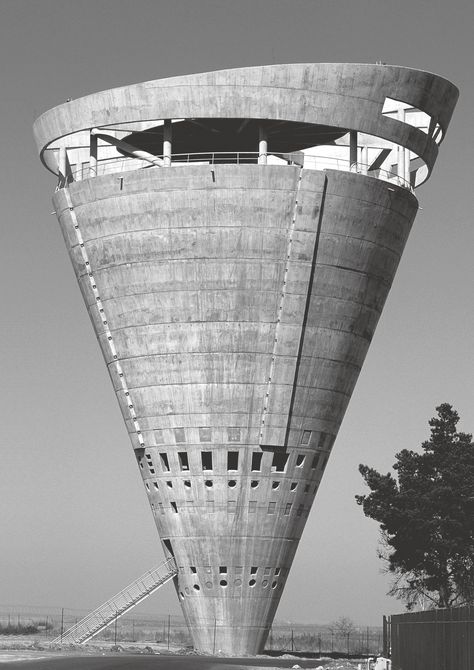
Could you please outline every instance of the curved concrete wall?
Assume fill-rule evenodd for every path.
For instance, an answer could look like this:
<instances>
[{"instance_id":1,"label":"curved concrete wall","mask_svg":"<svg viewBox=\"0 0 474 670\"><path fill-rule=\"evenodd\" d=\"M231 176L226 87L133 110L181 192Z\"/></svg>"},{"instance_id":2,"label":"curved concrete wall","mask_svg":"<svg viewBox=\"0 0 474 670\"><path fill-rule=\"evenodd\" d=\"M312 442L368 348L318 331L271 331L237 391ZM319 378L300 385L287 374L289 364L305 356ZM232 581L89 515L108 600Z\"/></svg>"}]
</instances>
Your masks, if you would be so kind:
<instances>
[{"instance_id":1,"label":"curved concrete wall","mask_svg":"<svg viewBox=\"0 0 474 670\"><path fill-rule=\"evenodd\" d=\"M410 190L355 172L304 169L296 165L192 164L115 173L66 184L55 193L54 203L69 253L123 413L165 552L174 554L179 570L175 586L197 650L238 654L255 653L263 647L316 492L386 298L417 209L417 200ZM388 66L315 64L299 64L224 71L169 79L103 92L55 108L38 119L34 129L43 160L54 170L51 148L65 147L71 134L118 123L146 124L150 119L206 117L280 119L336 126L373 134L409 148L432 166L437 154L435 123L445 131L457 97L455 86L432 74ZM431 116L428 133L381 114L386 97L413 105ZM88 156L78 153L77 165Z\"/></svg>"},{"instance_id":2,"label":"curved concrete wall","mask_svg":"<svg viewBox=\"0 0 474 670\"><path fill-rule=\"evenodd\" d=\"M350 173L306 171L290 166L214 166L201 166L130 172L121 184L113 176L80 182L57 192L54 201L70 253L137 455L161 538L169 540L180 570L176 587L197 647L203 651L222 649L235 654L256 651L264 643L307 517L395 271L417 207L416 198L403 188L388 189L382 182ZM131 403L139 423L142 446L129 412ZM202 451L211 454L213 466L203 470ZM286 463L277 463L280 452L289 456ZM253 453L262 455L261 463L252 462ZM100 295L102 313L97 309L97 289ZM118 369L127 383L125 392ZM90 264L84 265L84 249Z\"/></svg>"}]
</instances>

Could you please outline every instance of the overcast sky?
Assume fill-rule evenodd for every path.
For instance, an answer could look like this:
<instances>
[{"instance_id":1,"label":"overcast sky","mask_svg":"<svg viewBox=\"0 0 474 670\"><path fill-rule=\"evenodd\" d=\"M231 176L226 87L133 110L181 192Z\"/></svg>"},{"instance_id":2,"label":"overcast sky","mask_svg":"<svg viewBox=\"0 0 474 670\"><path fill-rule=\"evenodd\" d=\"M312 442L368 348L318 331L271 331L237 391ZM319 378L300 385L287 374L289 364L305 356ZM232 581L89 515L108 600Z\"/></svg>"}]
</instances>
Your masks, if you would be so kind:
<instances>
[{"instance_id":1,"label":"overcast sky","mask_svg":"<svg viewBox=\"0 0 474 670\"><path fill-rule=\"evenodd\" d=\"M169 76L231 67L290 62L384 62L432 71L454 81L462 93L431 179L417 191L421 208L317 496L277 614L278 619L325 623L345 614L361 624L380 624L382 614L401 611L401 604L385 595L389 585L377 557L378 526L365 518L353 498L365 488L356 468L361 461L387 472L400 448L416 448L428 435L428 421L438 403L451 402L461 414L461 429L474 431L473 377L473 266L474 234L472 208L474 148L473 42L474 6L469 0L141 0L0 0L1 264L1 327L0 368L2 378L0 500L0 608L7 604L92 608L163 558L141 479L115 397L67 256L50 200L56 183L37 158L31 130L34 118L52 106L99 90ZM167 585L141 607L148 611L179 613L174 587Z\"/></svg>"}]
</instances>

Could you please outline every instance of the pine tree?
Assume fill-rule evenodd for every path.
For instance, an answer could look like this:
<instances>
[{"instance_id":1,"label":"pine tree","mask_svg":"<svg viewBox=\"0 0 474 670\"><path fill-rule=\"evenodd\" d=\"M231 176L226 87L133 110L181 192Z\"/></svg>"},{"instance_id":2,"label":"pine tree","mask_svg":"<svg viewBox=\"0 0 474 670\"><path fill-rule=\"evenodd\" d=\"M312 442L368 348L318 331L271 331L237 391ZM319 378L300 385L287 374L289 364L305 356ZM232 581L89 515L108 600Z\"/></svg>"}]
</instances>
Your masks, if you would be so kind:
<instances>
[{"instance_id":1,"label":"pine tree","mask_svg":"<svg viewBox=\"0 0 474 670\"><path fill-rule=\"evenodd\" d=\"M382 549L379 554L394 577L390 594L405 601L408 609L420 604L420 599L434 607L449 607L474 603L474 446L471 435L455 430L460 417L450 404L445 403L436 408L438 415L430 420L431 438L423 443L421 453L405 449L396 455L395 477L390 473L383 475L365 465L360 465L359 470L370 490L368 495L355 496L357 503L362 506L365 515L380 523Z\"/></svg>"}]
</instances>

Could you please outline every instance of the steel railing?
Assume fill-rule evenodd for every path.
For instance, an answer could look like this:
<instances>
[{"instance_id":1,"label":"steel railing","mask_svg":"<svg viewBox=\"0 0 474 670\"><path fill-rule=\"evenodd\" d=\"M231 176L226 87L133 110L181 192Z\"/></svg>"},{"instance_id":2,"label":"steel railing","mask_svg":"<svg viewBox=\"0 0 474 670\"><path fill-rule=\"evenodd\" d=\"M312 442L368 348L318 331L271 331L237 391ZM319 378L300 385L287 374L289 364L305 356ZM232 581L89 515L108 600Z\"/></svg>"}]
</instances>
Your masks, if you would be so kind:
<instances>
[{"instance_id":1,"label":"steel railing","mask_svg":"<svg viewBox=\"0 0 474 670\"><path fill-rule=\"evenodd\" d=\"M400 176L396 172L379 168L371 170L370 165L361 163L351 164L349 160L342 158L300 152L282 153L269 151L265 156L265 165L297 165L305 169L316 170L336 170L361 174L389 182L407 189L413 192L413 187L410 181ZM99 160L94 175L88 165L84 167L70 171L66 177L61 177L58 184L58 189L66 187L70 183L97 176L115 174L119 176L123 173L143 169L157 169L147 160L130 157ZM210 165L225 164L255 164L262 163L262 155L257 152L199 152L189 153L171 154L171 167L177 167L192 164ZM156 158L163 159L163 155L157 155Z\"/></svg>"},{"instance_id":2,"label":"steel railing","mask_svg":"<svg viewBox=\"0 0 474 670\"><path fill-rule=\"evenodd\" d=\"M54 639L52 643L81 643L85 642L111 624L171 579L177 574L177 567L173 558L169 558L156 568L149 570L97 608L91 612L69 629Z\"/></svg>"}]
</instances>

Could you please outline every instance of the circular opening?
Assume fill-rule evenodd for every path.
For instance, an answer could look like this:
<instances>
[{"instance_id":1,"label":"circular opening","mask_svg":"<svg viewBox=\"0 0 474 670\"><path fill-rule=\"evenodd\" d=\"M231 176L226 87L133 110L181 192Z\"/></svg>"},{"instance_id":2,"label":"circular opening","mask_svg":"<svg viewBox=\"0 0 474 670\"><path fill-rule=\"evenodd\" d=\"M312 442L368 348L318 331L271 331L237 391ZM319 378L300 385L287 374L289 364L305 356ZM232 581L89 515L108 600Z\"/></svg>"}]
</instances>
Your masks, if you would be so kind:
<instances>
[{"instance_id":1,"label":"circular opening","mask_svg":"<svg viewBox=\"0 0 474 670\"><path fill-rule=\"evenodd\" d=\"M242 580L240 579L236 579L234 582L235 586L241 586L242 582Z\"/></svg>"},{"instance_id":2,"label":"circular opening","mask_svg":"<svg viewBox=\"0 0 474 670\"><path fill-rule=\"evenodd\" d=\"M272 484L272 489L278 489L278 488L280 484L280 482L274 481Z\"/></svg>"},{"instance_id":3,"label":"circular opening","mask_svg":"<svg viewBox=\"0 0 474 670\"><path fill-rule=\"evenodd\" d=\"M212 582L208 581L207 581L205 585L206 585L206 588L211 589L213 585Z\"/></svg>"},{"instance_id":4,"label":"circular opening","mask_svg":"<svg viewBox=\"0 0 474 670\"><path fill-rule=\"evenodd\" d=\"M213 487L213 482L210 480L206 480L205 482L205 486L211 488L209 487Z\"/></svg>"},{"instance_id":5,"label":"circular opening","mask_svg":"<svg viewBox=\"0 0 474 670\"><path fill-rule=\"evenodd\" d=\"M235 480L231 480L228 482L228 486L232 488L236 486L236 482Z\"/></svg>"},{"instance_id":6,"label":"circular opening","mask_svg":"<svg viewBox=\"0 0 474 670\"><path fill-rule=\"evenodd\" d=\"M258 487L259 482L256 480L252 480L251 483L251 487L254 488Z\"/></svg>"},{"instance_id":7,"label":"circular opening","mask_svg":"<svg viewBox=\"0 0 474 670\"><path fill-rule=\"evenodd\" d=\"M262 583L262 587L265 588L268 586L268 581L266 580L265 579Z\"/></svg>"},{"instance_id":8,"label":"circular opening","mask_svg":"<svg viewBox=\"0 0 474 670\"><path fill-rule=\"evenodd\" d=\"M249 582L249 586L252 587L254 587L256 583L256 580L255 579L251 579Z\"/></svg>"},{"instance_id":9,"label":"circular opening","mask_svg":"<svg viewBox=\"0 0 474 670\"><path fill-rule=\"evenodd\" d=\"M272 589L275 589L277 586L277 581L273 581L272 585Z\"/></svg>"},{"instance_id":10,"label":"circular opening","mask_svg":"<svg viewBox=\"0 0 474 670\"><path fill-rule=\"evenodd\" d=\"M194 584L193 587L196 591L200 591L200 586L198 584Z\"/></svg>"},{"instance_id":11,"label":"circular opening","mask_svg":"<svg viewBox=\"0 0 474 670\"><path fill-rule=\"evenodd\" d=\"M220 584L222 587L226 587L228 584L227 580L220 580Z\"/></svg>"}]
</instances>

